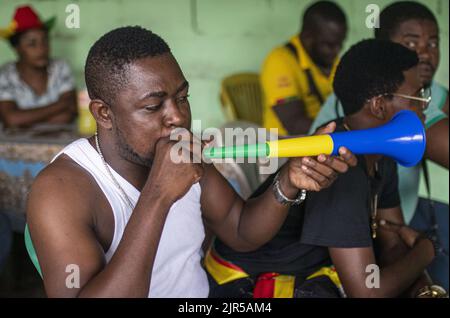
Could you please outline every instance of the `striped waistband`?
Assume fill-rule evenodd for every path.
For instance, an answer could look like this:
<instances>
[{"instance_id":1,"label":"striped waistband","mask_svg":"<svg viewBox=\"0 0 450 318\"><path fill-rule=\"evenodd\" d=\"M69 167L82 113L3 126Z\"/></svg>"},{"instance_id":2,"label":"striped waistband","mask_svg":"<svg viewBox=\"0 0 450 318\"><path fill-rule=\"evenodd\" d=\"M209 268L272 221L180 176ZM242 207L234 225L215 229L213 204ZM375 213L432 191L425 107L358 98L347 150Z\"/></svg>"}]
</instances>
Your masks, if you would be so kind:
<instances>
[{"instance_id":1,"label":"striped waistband","mask_svg":"<svg viewBox=\"0 0 450 318\"><path fill-rule=\"evenodd\" d=\"M253 298L293 298L295 287L295 276L291 275L283 275L273 272L260 274L257 278L253 293ZM213 277L217 284L221 285L240 279L250 277L242 268L220 257L215 250L211 248L207 253L204 260L205 267L209 274ZM328 276L339 290L342 296L345 295L340 281L334 266L327 267L323 267L306 278L308 280L320 276Z\"/></svg>"}]
</instances>

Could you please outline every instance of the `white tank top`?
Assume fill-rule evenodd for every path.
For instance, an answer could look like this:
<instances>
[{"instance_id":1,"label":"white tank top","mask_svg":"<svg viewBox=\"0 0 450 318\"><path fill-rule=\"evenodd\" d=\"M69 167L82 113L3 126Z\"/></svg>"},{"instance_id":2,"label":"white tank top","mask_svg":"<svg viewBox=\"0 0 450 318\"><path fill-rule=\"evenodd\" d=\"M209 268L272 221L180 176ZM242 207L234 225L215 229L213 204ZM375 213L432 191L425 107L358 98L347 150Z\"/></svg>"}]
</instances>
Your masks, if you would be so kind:
<instances>
[{"instance_id":1,"label":"white tank top","mask_svg":"<svg viewBox=\"0 0 450 318\"><path fill-rule=\"evenodd\" d=\"M201 265L202 251L201 247L205 236L201 213L200 200L201 188L197 182L191 188L186 195L172 205L167 216L154 263L148 297L198 297L208 297L209 287L207 277ZM64 148L52 161L63 153L67 155L78 164L92 175L108 200L113 212L115 224L113 240L105 256L108 263L116 251L132 211L123 195L111 179L98 152L91 145L86 138L82 138L75 141ZM112 173L131 201L135 205L140 195L138 190L109 166Z\"/></svg>"}]
</instances>

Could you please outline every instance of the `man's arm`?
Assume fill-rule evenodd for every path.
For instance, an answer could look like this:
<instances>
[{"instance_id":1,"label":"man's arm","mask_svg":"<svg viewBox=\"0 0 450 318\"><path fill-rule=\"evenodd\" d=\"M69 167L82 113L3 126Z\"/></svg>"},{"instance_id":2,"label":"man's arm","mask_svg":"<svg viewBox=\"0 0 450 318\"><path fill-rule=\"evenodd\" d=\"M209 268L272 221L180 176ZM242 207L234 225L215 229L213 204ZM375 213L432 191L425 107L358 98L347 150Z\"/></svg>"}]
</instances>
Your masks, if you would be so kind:
<instances>
[{"instance_id":1,"label":"man's arm","mask_svg":"<svg viewBox=\"0 0 450 318\"><path fill-rule=\"evenodd\" d=\"M427 140L426 153L426 157L436 163L448 169L449 167L449 122L448 118L444 118L439 121L426 130Z\"/></svg>"},{"instance_id":2,"label":"man's arm","mask_svg":"<svg viewBox=\"0 0 450 318\"><path fill-rule=\"evenodd\" d=\"M434 251L432 243L427 239L418 239L415 245L401 258L389 265L380 268L379 275L379 288L371 288L366 283L368 276L374 272L365 272L369 265L376 264L374 253L372 247L358 248L329 248L330 255L344 289L348 297L396 297L403 293L421 274L426 266L431 262L434 256Z\"/></svg>"},{"instance_id":3,"label":"man's arm","mask_svg":"<svg viewBox=\"0 0 450 318\"><path fill-rule=\"evenodd\" d=\"M69 107L62 112L49 118L48 118L46 122L50 123L61 124L69 123L73 121L77 116L78 115L78 111L77 92L74 90L70 92L66 92L68 93ZM62 96L66 94L65 92Z\"/></svg>"},{"instance_id":4,"label":"man's arm","mask_svg":"<svg viewBox=\"0 0 450 318\"><path fill-rule=\"evenodd\" d=\"M288 213L289 207L278 202L275 197L270 186L262 195L245 202L238 196L223 177L212 166L208 166L205 171L205 175L201 181L202 190L201 201L202 209L206 224L222 241L233 249L242 252L254 250L267 242L278 232ZM356 157L345 148L341 148L341 158L320 155L316 160L309 157L292 159L280 169L280 188L287 197L293 199L297 196L299 189L318 191L329 186L335 179L338 173L343 173L347 171L348 167L356 165ZM329 125L327 129L334 130L333 126ZM323 129L322 133L327 132Z\"/></svg>"},{"instance_id":5,"label":"man's arm","mask_svg":"<svg viewBox=\"0 0 450 318\"><path fill-rule=\"evenodd\" d=\"M295 99L282 103L272 106L272 110L274 111L278 118L290 135L304 135L308 133L309 129L312 124L313 120L308 117L303 103L300 99L296 98Z\"/></svg>"},{"instance_id":6,"label":"man's arm","mask_svg":"<svg viewBox=\"0 0 450 318\"><path fill-rule=\"evenodd\" d=\"M301 99L302 93L297 83L295 66L297 62L292 54L284 49L280 48L271 52L263 64L260 77L262 89L264 93L265 105L270 108L265 111L269 112L273 111L285 129L292 135L306 134L313 121L308 118L303 101Z\"/></svg>"},{"instance_id":7,"label":"man's arm","mask_svg":"<svg viewBox=\"0 0 450 318\"><path fill-rule=\"evenodd\" d=\"M43 107L32 109L22 110L18 108L15 102L11 101L0 101L0 116L6 127L26 127L34 124L51 120L61 123L67 123L73 120L76 113L73 109L76 109L76 94L74 90L72 90L61 95L58 101L49 105Z\"/></svg>"},{"instance_id":8,"label":"man's arm","mask_svg":"<svg viewBox=\"0 0 450 318\"><path fill-rule=\"evenodd\" d=\"M106 202L103 206L108 206L106 199L92 178L85 176L85 172L80 168L69 169L65 167L46 169L38 176L29 195L27 211L27 218L33 243L41 266L46 293L50 297L147 297L153 263L166 215L170 207L164 196L155 192L141 196L125 230L123 236L111 261L107 265L104 256L104 251L100 244L95 231L95 211L100 209L100 202ZM80 288L68 288L65 283L69 273L65 270L70 263L78 266L80 275Z\"/></svg>"},{"instance_id":9,"label":"man's arm","mask_svg":"<svg viewBox=\"0 0 450 318\"><path fill-rule=\"evenodd\" d=\"M378 239L379 244L377 245L380 249L378 263L382 267L390 265L394 263L408 253L410 249L397 232L387 230L382 225L378 230ZM377 214L377 221L383 220L384 222L388 222L399 225L405 225L403 214L400 207L398 207L387 209L380 209ZM420 288L432 284L427 274L424 271L407 292L408 297L414 297Z\"/></svg>"},{"instance_id":10,"label":"man's arm","mask_svg":"<svg viewBox=\"0 0 450 318\"><path fill-rule=\"evenodd\" d=\"M409 251L408 247L397 233L387 230L381 227L377 231L377 246L380 250L378 262L380 266L385 266L389 265L393 263L404 255ZM393 223L405 225L404 220L401 209L398 205L397 207L385 209L379 209L377 212L377 223L381 220L386 220Z\"/></svg>"},{"instance_id":11,"label":"man's arm","mask_svg":"<svg viewBox=\"0 0 450 318\"><path fill-rule=\"evenodd\" d=\"M379 209L377 213L377 220L382 222L377 231L377 246L379 250L379 257L376 261L372 247L362 248L329 248L333 263L335 265L346 292L350 297L398 297L420 279L421 285L414 286L418 288L429 283L424 279L423 272L434 256L434 251L431 242L426 239L418 239L417 233L411 229L412 235L408 235L407 239L399 235L399 231L391 229L386 224L397 224L399 227L405 225L401 210L399 206L391 208ZM369 273L365 271L369 264L377 264L380 268L380 288L368 288L365 283ZM415 291L410 291L410 296L415 295Z\"/></svg>"}]
</instances>

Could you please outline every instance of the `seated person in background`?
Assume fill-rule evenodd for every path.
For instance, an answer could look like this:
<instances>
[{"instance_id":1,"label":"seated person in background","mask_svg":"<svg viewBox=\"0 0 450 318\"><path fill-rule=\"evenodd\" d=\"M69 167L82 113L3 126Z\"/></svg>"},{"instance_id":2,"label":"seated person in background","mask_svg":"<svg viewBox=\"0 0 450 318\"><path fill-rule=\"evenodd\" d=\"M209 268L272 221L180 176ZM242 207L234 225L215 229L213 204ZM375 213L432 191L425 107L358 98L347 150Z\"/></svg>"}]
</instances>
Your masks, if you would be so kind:
<instances>
[{"instance_id":1,"label":"seated person in background","mask_svg":"<svg viewBox=\"0 0 450 318\"><path fill-rule=\"evenodd\" d=\"M30 6L25 6L17 8L10 27L1 31L0 35L7 39L18 55L18 61L5 64L0 68L0 118L5 127L28 127L38 123L70 123L76 116L76 95L73 77L69 66L65 61L49 58L49 42L48 33L55 19L51 19L44 24Z\"/></svg>"},{"instance_id":2,"label":"seated person in background","mask_svg":"<svg viewBox=\"0 0 450 318\"><path fill-rule=\"evenodd\" d=\"M256 251L245 253L235 252L217 239L205 259L205 265L210 275L211 297L243 296L270 297L276 296L293 297L336 297L345 295L349 297L396 297L401 295L421 277L426 266L432 261L435 254L435 243L404 225L397 186L396 163L390 158L380 155L358 156L358 165L339 177L334 184L324 191L309 194L301 206L291 206L288 216L275 238ZM423 86L418 77L418 59L416 54L400 45L385 41L365 40L353 46L343 57L337 69L334 81L334 90L342 102L346 116L337 123L336 131L367 129L385 124L401 109L411 109L423 118L423 110L427 104L426 99L422 98ZM372 263L379 266L379 288L371 288L365 284L369 274L367 270ZM270 185L275 176L271 176L254 194L261 193ZM273 290L270 286L283 287L279 290Z\"/></svg>"},{"instance_id":3,"label":"seated person in background","mask_svg":"<svg viewBox=\"0 0 450 318\"><path fill-rule=\"evenodd\" d=\"M433 13L425 5L412 1L404 1L391 4L381 11L379 21L379 28L375 30L375 39L387 40L401 44L417 53L419 58L419 74L424 86L431 88L431 102L425 112L426 118L425 122L427 138L426 158L448 169L449 161L449 129L448 110L449 97L448 90L433 79L439 64L439 29L437 21ZM421 166L405 167L399 165L398 168L401 205L406 224L411 224L414 228L431 230L435 228L430 215L429 202L419 198L419 190ZM310 134L318 127L327 122L343 116L342 106L333 94L327 100L313 124L310 130ZM448 289L449 270L448 265L448 253L440 253L428 270L432 278ZM443 247L448 246L448 204L434 204L439 226L437 234L440 238Z\"/></svg>"},{"instance_id":4,"label":"seated person in background","mask_svg":"<svg viewBox=\"0 0 450 318\"><path fill-rule=\"evenodd\" d=\"M433 161L448 169L449 158L448 106L449 100L448 89L433 80L436 71L439 64L439 29L437 21L433 13L424 5L411 1L395 2L384 9L379 16L380 27L375 29L375 39L393 41L413 50L419 55L419 73L424 86L431 88L432 100L428 108L425 112L427 133L427 157ZM336 95L331 95L321 109L310 129L310 133L323 124L336 118L343 116L342 106L336 99Z\"/></svg>"},{"instance_id":5,"label":"seated person in background","mask_svg":"<svg viewBox=\"0 0 450 318\"><path fill-rule=\"evenodd\" d=\"M335 3L327 1L319 1L308 8L303 15L301 32L290 39L285 45L275 48L265 60L261 72L261 83L264 96L263 124L267 128L278 128L280 135L288 135L306 134L312 122L319 111L320 107L332 91L332 78L338 61L337 57L340 51L347 32L346 18L344 13Z\"/></svg>"}]
</instances>

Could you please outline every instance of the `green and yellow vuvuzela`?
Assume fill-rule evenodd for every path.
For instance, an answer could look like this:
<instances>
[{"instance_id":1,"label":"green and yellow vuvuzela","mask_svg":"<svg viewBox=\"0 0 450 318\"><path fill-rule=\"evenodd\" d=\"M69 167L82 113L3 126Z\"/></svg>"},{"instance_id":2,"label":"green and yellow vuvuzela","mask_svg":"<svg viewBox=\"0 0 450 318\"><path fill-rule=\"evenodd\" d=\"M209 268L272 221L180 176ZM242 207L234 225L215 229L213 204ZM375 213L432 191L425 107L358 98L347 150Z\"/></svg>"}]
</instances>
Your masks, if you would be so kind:
<instances>
[{"instance_id":1,"label":"green and yellow vuvuzela","mask_svg":"<svg viewBox=\"0 0 450 318\"><path fill-rule=\"evenodd\" d=\"M294 157L309 156L323 154L331 154L333 151L333 141L330 135L319 135L315 136L311 136L270 141L265 143L247 145L209 148L204 149L204 157L211 159L238 158L247 158L254 157L258 158L263 157Z\"/></svg>"}]
</instances>

